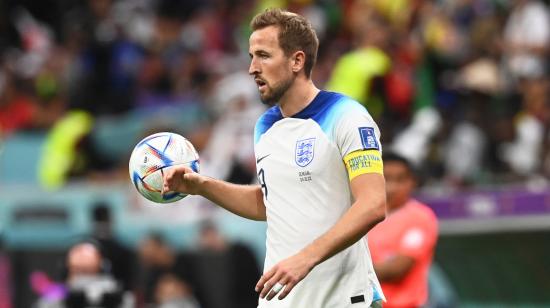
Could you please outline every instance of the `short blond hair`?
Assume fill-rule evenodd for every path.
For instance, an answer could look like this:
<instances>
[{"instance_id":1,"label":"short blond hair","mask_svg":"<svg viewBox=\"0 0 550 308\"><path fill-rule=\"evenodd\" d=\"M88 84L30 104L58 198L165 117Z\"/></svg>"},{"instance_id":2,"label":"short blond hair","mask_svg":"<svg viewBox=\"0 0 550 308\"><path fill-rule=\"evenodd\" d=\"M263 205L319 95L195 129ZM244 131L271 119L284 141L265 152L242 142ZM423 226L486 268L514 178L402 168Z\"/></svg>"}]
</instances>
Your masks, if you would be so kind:
<instances>
[{"instance_id":1,"label":"short blond hair","mask_svg":"<svg viewBox=\"0 0 550 308\"><path fill-rule=\"evenodd\" d=\"M253 31L259 30L271 26L275 26L279 28L278 41L286 56L290 56L294 52L299 51L303 51L306 57L305 58L304 68L306 76L310 78L314 66L316 62L319 43L316 33L307 19L300 15L277 8L272 8L256 15L251 21L250 26Z\"/></svg>"}]
</instances>

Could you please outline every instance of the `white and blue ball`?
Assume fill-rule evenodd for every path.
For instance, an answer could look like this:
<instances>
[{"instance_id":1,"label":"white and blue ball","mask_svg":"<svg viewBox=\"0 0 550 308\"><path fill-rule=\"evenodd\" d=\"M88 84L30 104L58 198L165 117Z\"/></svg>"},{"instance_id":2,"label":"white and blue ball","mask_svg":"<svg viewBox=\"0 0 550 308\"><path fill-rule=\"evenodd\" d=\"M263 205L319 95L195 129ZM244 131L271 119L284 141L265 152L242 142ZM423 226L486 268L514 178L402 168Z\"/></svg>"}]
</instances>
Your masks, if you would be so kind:
<instances>
[{"instance_id":1,"label":"white and blue ball","mask_svg":"<svg viewBox=\"0 0 550 308\"><path fill-rule=\"evenodd\" d=\"M197 152L192 144L187 139L180 135L168 132L161 132L149 136L140 141L135 147L131 155L129 163L129 171L131 180L139 193L147 199L157 203L169 203L177 201L187 196L186 194L175 192L168 192L161 194L163 183L163 174L171 167L177 165L186 165L194 171L199 173L199 157Z\"/></svg>"}]
</instances>

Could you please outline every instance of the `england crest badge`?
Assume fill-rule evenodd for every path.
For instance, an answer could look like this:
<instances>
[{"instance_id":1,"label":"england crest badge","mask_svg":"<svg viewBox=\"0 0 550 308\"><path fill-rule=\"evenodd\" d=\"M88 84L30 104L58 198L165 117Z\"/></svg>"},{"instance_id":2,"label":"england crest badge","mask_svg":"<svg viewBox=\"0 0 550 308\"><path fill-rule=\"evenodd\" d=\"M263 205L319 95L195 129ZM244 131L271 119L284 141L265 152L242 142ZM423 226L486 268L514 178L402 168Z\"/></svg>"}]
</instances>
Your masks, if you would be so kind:
<instances>
[{"instance_id":1,"label":"england crest badge","mask_svg":"<svg viewBox=\"0 0 550 308\"><path fill-rule=\"evenodd\" d=\"M298 140L296 143L295 156L295 160L298 166L303 167L307 166L314 158L314 154L315 138L307 138L309 139Z\"/></svg>"}]
</instances>

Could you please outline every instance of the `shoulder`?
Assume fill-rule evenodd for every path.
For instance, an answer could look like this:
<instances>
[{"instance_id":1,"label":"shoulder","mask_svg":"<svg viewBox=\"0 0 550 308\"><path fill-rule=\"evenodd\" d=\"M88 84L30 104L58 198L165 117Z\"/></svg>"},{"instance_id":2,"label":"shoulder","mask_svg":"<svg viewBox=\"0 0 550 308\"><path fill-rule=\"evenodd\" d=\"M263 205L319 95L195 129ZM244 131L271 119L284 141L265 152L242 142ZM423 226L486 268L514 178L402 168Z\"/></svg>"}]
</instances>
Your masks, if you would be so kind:
<instances>
[{"instance_id":1,"label":"shoulder","mask_svg":"<svg viewBox=\"0 0 550 308\"><path fill-rule=\"evenodd\" d=\"M415 199L411 199L405 207L406 213L409 218L413 221L420 221L432 225L437 226L437 218L434 212L430 207L423 203Z\"/></svg>"},{"instance_id":2,"label":"shoulder","mask_svg":"<svg viewBox=\"0 0 550 308\"><path fill-rule=\"evenodd\" d=\"M321 126L328 127L332 127L344 119L352 119L358 117L364 117L365 115L369 115L365 107L353 99L337 92L321 91L320 96L324 102L320 104L317 104L312 112L311 118L318 122Z\"/></svg>"},{"instance_id":3,"label":"shoulder","mask_svg":"<svg viewBox=\"0 0 550 308\"><path fill-rule=\"evenodd\" d=\"M371 137L376 138L372 140L378 140L380 132L377 125L372 117L364 106L353 99L343 95L341 95L337 103L334 104L331 112L333 121L332 125L337 136L346 136L350 133L356 134L358 131L357 138L363 142L364 148L371 148L371 146L367 146L364 141ZM377 144L375 148L380 149Z\"/></svg>"},{"instance_id":4,"label":"shoulder","mask_svg":"<svg viewBox=\"0 0 550 308\"><path fill-rule=\"evenodd\" d=\"M278 106L273 106L265 111L258 119L256 125L271 125L278 120L282 119L282 115Z\"/></svg>"},{"instance_id":5,"label":"shoulder","mask_svg":"<svg viewBox=\"0 0 550 308\"><path fill-rule=\"evenodd\" d=\"M401 215L400 227L402 231L401 235L403 243L407 248L415 250L418 249L427 248L432 249L437 241L438 235L438 229L437 220L432 210L427 206L415 200L411 200L403 207L400 217Z\"/></svg>"},{"instance_id":6,"label":"shoulder","mask_svg":"<svg viewBox=\"0 0 550 308\"><path fill-rule=\"evenodd\" d=\"M335 92L330 92L326 91L327 95L331 103L328 106L328 110L339 113L344 114L354 114L358 112L361 113L368 113L365 107L361 104L352 98L343 94Z\"/></svg>"},{"instance_id":7,"label":"shoulder","mask_svg":"<svg viewBox=\"0 0 550 308\"><path fill-rule=\"evenodd\" d=\"M260 137L275 123L283 118L278 106L273 106L263 113L258 119L255 126L254 135L254 142L257 143Z\"/></svg>"}]
</instances>

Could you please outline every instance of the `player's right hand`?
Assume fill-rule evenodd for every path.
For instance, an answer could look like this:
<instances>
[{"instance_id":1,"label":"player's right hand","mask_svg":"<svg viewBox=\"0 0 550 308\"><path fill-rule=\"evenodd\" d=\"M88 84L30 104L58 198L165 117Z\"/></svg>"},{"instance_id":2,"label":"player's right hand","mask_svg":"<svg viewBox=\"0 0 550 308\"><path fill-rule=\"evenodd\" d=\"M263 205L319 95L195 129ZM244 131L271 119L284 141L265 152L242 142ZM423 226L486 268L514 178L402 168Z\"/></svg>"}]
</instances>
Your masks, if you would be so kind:
<instances>
[{"instance_id":1,"label":"player's right hand","mask_svg":"<svg viewBox=\"0 0 550 308\"><path fill-rule=\"evenodd\" d=\"M195 195L199 193L201 178L200 174L196 173L190 168L184 165L175 165L165 170L163 176L163 181L162 194L169 192L178 192L193 195Z\"/></svg>"}]
</instances>

